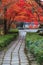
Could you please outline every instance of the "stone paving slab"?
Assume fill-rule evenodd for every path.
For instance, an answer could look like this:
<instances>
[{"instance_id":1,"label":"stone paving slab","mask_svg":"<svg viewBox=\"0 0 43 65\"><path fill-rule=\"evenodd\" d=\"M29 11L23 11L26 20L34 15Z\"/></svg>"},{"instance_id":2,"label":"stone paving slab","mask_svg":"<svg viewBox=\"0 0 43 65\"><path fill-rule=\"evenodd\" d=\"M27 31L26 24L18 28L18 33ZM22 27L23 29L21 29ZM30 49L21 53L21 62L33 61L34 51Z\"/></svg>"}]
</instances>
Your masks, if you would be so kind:
<instances>
[{"instance_id":1,"label":"stone paving slab","mask_svg":"<svg viewBox=\"0 0 43 65\"><path fill-rule=\"evenodd\" d=\"M12 57L12 58L16 58L14 57L18 58L18 55L17 54L13 54Z\"/></svg>"},{"instance_id":2,"label":"stone paving slab","mask_svg":"<svg viewBox=\"0 0 43 65\"><path fill-rule=\"evenodd\" d=\"M19 43L16 48L13 52L15 53L18 52L19 48L21 44L22 43Z\"/></svg>"},{"instance_id":3,"label":"stone paving slab","mask_svg":"<svg viewBox=\"0 0 43 65\"><path fill-rule=\"evenodd\" d=\"M9 60L5 60L4 59L3 64L10 64L10 61Z\"/></svg>"},{"instance_id":4,"label":"stone paving slab","mask_svg":"<svg viewBox=\"0 0 43 65\"><path fill-rule=\"evenodd\" d=\"M14 56L16 57L12 57L12 61L18 60L18 56Z\"/></svg>"},{"instance_id":5,"label":"stone paving slab","mask_svg":"<svg viewBox=\"0 0 43 65\"><path fill-rule=\"evenodd\" d=\"M19 63L14 63L11 65L19 65Z\"/></svg>"},{"instance_id":6,"label":"stone paving slab","mask_svg":"<svg viewBox=\"0 0 43 65\"><path fill-rule=\"evenodd\" d=\"M12 60L11 64L19 63L19 61L17 60L13 61Z\"/></svg>"},{"instance_id":7,"label":"stone paving slab","mask_svg":"<svg viewBox=\"0 0 43 65\"><path fill-rule=\"evenodd\" d=\"M29 65L29 63L28 63L24 62L26 63L21 63L21 65Z\"/></svg>"},{"instance_id":8,"label":"stone paving slab","mask_svg":"<svg viewBox=\"0 0 43 65\"><path fill-rule=\"evenodd\" d=\"M19 64L19 59L14 60L12 59L11 63L14 62L16 62L16 60Z\"/></svg>"},{"instance_id":9,"label":"stone paving slab","mask_svg":"<svg viewBox=\"0 0 43 65\"><path fill-rule=\"evenodd\" d=\"M19 52L21 61L20 60L21 64L22 65L29 65L28 62L26 55L25 56L24 50L25 44L23 40L23 42Z\"/></svg>"},{"instance_id":10,"label":"stone paving slab","mask_svg":"<svg viewBox=\"0 0 43 65\"><path fill-rule=\"evenodd\" d=\"M19 52L22 56L23 53L25 55L24 51L22 52L21 51Z\"/></svg>"},{"instance_id":11,"label":"stone paving slab","mask_svg":"<svg viewBox=\"0 0 43 65\"><path fill-rule=\"evenodd\" d=\"M6 52L6 56L7 55L11 54L11 50L10 50Z\"/></svg>"},{"instance_id":12,"label":"stone paving slab","mask_svg":"<svg viewBox=\"0 0 43 65\"><path fill-rule=\"evenodd\" d=\"M23 55L24 56L20 56L21 59L27 59L27 57Z\"/></svg>"},{"instance_id":13,"label":"stone paving slab","mask_svg":"<svg viewBox=\"0 0 43 65\"><path fill-rule=\"evenodd\" d=\"M18 56L18 52L14 53L12 53L12 56Z\"/></svg>"},{"instance_id":14,"label":"stone paving slab","mask_svg":"<svg viewBox=\"0 0 43 65\"><path fill-rule=\"evenodd\" d=\"M9 64L2 64L5 65L11 65Z\"/></svg>"},{"instance_id":15,"label":"stone paving slab","mask_svg":"<svg viewBox=\"0 0 43 65\"><path fill-rule=\"evenodd\" d=\"M29 62L25 59L21 59L21 63L24 63L22 62L27 63Z\"/></svg>"},{"instance_id":16,"label":"stone paving slab","mask_svg":"<svg viewBox=\"0 0 43 65\"><path fill-rule=\"evenodd\" d=\"M11 60L11 57L4 57L4 60Z\"/></svg>"}]
</instances>

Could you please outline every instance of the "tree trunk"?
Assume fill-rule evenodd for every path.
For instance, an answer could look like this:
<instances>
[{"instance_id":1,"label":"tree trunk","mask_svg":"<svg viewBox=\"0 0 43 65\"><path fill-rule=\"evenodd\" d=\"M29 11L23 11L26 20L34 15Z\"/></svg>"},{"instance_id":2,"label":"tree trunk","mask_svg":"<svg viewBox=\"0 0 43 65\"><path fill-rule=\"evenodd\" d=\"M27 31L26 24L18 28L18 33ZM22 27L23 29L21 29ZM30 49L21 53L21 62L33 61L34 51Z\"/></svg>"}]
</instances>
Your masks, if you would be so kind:
<instances>
[{"instance_id":1,"label":"tree trunk","mask_svg":"<svg viewBox=\"0 0 43 65\"><path fill-rule=\"evenodd\" d=\"M4 34L7 34L8 30L7 29L7 21L8 20L4 19Z\"/></svg>"},{"instance_id":2,"label":"tree trunk","mask_svg":"<svg viewBox=\"0 0 43 65\"><path fill-rule=\"evenodd\" d=\"M8 25L8 32L10 29L11 25L13 21L11 21Z\"/></svg>"}]
</instances>

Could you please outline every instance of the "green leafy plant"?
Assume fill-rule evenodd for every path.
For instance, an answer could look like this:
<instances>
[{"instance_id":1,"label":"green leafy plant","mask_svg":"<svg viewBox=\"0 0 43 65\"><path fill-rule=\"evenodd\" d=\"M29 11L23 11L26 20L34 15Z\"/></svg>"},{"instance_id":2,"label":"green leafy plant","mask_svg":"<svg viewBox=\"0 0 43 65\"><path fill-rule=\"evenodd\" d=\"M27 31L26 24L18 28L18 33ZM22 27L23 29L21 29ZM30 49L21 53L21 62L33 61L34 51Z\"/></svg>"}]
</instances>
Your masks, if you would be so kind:
<instances>
[{"instance_id":1,"label":"green leafy plant","mask_svg":"<svg viewBox=\"0 0 43 65\"><path fill-rule=\"evenodd\" d=\"M16 32L15 32L15 30L12 31L10 32L13 32L14 31L15 33L12 34L7 34L7 35L0 36L0 50L4 49L6 46L9 45L12 40L16 39L17 36L18 36L18 30L16 30ZM17 33L16 33L17 32Z\"/></svg>"},{"instance_id":2,"label":"green leafy plant","mask_svg":"<svg viewBox=\"0 0 43 65\"><path fill-rule=\"evenodd\" d=\"M35 57L38 63L40 63L40 65L43 65L43 37L39 35L36 33L27 33L26 38L26 45L28 49Z\"/></svg>"}]
</instances>

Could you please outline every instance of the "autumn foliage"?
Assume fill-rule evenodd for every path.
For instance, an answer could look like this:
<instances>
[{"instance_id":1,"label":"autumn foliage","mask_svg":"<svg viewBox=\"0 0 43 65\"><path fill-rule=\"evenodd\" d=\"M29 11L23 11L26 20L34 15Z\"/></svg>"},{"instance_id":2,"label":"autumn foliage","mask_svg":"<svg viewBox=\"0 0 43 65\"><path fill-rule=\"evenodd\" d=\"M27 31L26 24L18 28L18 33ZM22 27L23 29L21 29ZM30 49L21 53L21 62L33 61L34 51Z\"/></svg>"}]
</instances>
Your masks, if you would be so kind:
<instances>
[{"instance_id":1,"label":"autumn foliage","mask_svg":"<svg viewBox=\"0 0 43 65\"><path fill-rule=\"evenodd\" d=\"M43 12L43 9L34 1L36 0L31 1L33 0L25 0L27 1L23 0L2 0L2 3L0 9L0 13L5 11L4 10L3 8L6 6L7 10L5 13L5 17L3 12L2 16L4 19L4 16L7 20L8 21L15 21L19 22L17 21L30 22L39 22L39 21L43 23L43 14L42 16ZM0 15L0 17L1 17L1 16Z\"/></svg>"}]
</instances>

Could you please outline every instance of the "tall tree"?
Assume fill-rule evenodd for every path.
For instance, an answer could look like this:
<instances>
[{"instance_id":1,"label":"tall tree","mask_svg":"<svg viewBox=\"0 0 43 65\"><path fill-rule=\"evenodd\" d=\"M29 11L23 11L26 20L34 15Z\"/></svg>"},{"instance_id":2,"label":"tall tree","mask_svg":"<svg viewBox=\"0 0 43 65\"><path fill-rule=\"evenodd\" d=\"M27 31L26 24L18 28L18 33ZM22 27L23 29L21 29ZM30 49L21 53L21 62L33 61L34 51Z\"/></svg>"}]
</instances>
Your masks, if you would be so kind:
<instances>
[{"instance_id":1,"label":"tall tree","mask_svg":"<svg viewBox=\"0 0 43 65\"><path fill-rule=\"evenodd\" d=\"M23 21L23 22L39 22L39 19L40 19L40 23L42 21L43 22L43 16L42 13L43 13L43 11L42 8L38 5L35 0L26 0L26 1L25 0L18 0L18 1L16 0L17 2L16 3L14 1L16 1L14 0L14 1L12 0L13 1L13 3L10 0L8 1L8 0L2 0L2 1L6 1L4 2L4 6L6 6L6 4L8 4L9 2L10 1L12 4L9 4L8 7L6 7L3 9L4 10L4 15L5 17L4 17L4 31L6 35L7 31L10 29L10 27L13 21ZM7 2L5 3L5 2ZM26 2L27 1L27 2ZM29 1L29 2L28 1ZM27 3L28 2L28 3ZM38 15L37 14L38 14ZM39 17L39 18L38 18Z\"/></svg>"}]
</instances>

